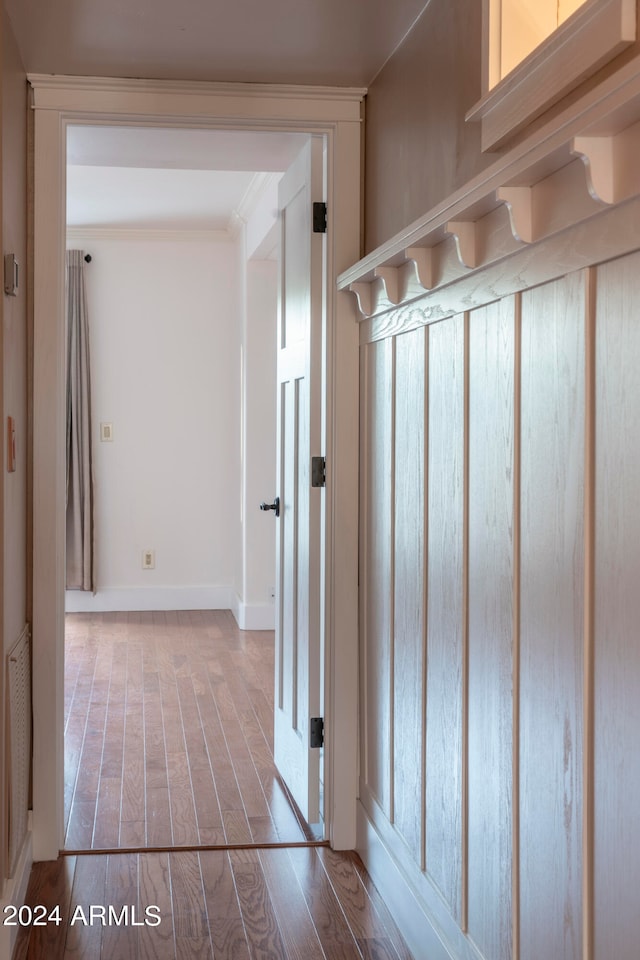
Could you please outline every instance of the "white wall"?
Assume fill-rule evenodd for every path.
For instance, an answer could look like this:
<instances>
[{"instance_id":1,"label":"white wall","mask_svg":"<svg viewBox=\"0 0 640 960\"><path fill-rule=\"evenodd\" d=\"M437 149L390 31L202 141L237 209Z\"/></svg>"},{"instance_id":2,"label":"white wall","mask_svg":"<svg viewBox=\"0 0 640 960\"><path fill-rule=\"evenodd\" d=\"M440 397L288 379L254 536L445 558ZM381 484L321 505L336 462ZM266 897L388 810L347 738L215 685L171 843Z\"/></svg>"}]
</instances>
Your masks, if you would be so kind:
<instances>
[{"instance_id":1,"label":"white wall","mask_svg":"<svg viewBox=\"0 0 640 960\"><path fill-rule=\"evenodd\" d=\"M131 238L76 238L68 245L88 250L93 258L85 271L91 335L95 470L97 595L67 592L67 609L157 609L231 606L239 538L240 493L239 446L238 264L234 243L224 233L213 239L152 239L131 233ZM155 570L142 570L142 551L155 549ZM100 442L100 422L113 423L113 442Z\"/></svg>"}]
</instances>

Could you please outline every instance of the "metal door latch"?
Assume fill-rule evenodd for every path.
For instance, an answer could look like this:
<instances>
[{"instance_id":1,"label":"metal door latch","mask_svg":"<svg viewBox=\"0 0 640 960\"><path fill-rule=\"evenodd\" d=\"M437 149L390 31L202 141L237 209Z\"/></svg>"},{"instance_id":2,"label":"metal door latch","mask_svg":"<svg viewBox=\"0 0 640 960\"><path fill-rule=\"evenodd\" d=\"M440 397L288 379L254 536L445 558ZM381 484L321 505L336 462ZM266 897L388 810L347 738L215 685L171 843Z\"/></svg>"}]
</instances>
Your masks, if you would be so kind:
<instances>
[{"instance_id":1,"label":"metal door latch","mask_svg":"<svg viewBox=\"0 0 640 960\"><path fill-rule=\"evenodd\" d=\"M321 456L311 458L311 487L325 487L326 483L326 458Z\"/></svg>"},{"instance_id":2,"label":"metal door latch","mask_svg":"<svg viewBox=\"0 0 640 960\"><path fill-rule=\"evenodd\" d=\"M327 229L327 204L323 202L313 202L312 215L313 233L326 233Z\"/></svg>"},{"instance_id":3,"label":"metal door latch","mask_svg":"<svg viewBox=\"0 0 640 960\"><path fill-rule=\"evenodd\" d=\"M318 717L310 718L310 748L321 748L324 744L324 723L323 718Z\"/></svg>"}]
</instances>

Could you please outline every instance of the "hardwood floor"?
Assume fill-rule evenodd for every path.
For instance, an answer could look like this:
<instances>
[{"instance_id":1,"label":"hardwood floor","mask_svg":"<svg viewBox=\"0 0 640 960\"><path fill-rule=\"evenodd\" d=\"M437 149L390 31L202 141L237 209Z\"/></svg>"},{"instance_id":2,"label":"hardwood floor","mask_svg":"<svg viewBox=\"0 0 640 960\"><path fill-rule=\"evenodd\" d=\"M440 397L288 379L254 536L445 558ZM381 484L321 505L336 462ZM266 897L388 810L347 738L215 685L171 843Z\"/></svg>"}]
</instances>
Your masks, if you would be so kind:
<instances>
[{"instance_id":1,"label":"hardwood floor","mask_svg":"<svg viewBox=\"0 0 640 960\"><path fill-rule=\"evenodd\" d=\"M384 904L356 855L317 847L281 849L124 854L96 854L62 857L56 862L34 864L26 902L52 910L59 904L61 922L21 928L13 960L200 960L411 960L411 956ZM121 922L108 924L110 905ZM157 925L147 925L144 919L158 920ZM106 909L104 925L99 911Z\"/></svg>"},{"instance_id":2,"label":"hardwood floor","mask_svg":"<svg viewBox=\"0 0 640 960\"><path fill-rule=\"evenodd\" d=\"M26 902L42 923L21 926L12 960L272 960L412 960L391 916L356 854L308 844L311 834L292 807L272 761L273 634L240 632L227 611L182 613L76 614L67 616L65 687L65 772L66 852L56 861L33 865ZM205 845L253 845L230 849L201 849Z\"/></svg>"},{"instance_id":3,"label":"hardwood floor","mask_svg":"<svg viewBox=\"0 0 640 960\"><path fill-rule=\"evenodd\" d=\"M69 614L66 619L65 674L65 849L71 851L293 842L313 839L308 828L293 810L273 762L273 633L240 631L229 611Z\"/></svg>"}]
</instances>

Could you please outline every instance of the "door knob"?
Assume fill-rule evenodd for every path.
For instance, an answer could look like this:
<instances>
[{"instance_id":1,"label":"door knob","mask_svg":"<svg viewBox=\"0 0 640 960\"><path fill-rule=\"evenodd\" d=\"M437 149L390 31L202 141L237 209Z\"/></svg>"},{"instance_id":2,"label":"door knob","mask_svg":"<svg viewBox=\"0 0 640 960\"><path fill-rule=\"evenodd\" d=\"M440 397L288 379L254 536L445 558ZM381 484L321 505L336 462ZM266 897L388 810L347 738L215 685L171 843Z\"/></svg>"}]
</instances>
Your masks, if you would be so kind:
<instances>
[{"instance_id":1,"label":"door knob","mask_svg":"<svg viewBox=\"0 0 640 960\"><path fill-rule=\"evenodd\" d=\"M269 504L263 501L260 505L260 510L265 512L273 510L275 512L275 516L279 518L280 506L280 499L276 496L273 503Z\"/></svg>"}]
</instances>

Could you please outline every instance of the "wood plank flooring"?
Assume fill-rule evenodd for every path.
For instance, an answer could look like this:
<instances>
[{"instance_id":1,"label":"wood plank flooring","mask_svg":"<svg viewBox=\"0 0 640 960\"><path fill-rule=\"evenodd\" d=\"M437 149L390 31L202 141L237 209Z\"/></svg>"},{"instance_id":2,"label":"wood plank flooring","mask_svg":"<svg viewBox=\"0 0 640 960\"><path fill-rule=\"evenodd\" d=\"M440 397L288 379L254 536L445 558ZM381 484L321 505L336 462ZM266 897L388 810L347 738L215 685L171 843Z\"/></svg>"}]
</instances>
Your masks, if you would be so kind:
<instances>
[{"instance_id":1,"label":"wood plank flooring","mask_svg":"<svg viewBox=\"0 0 640 960\"><path fill-rule=\"evenodd\" d=\"M379 894L354 853L336 853L326 848L285 848L261 850L152 852L137 854L96 854L62 857L56 862L34 864L26 901L52 909L59 904L61 922L21 929L13 960L157 960L411 960L411 956ZM113 907L112 924L104 923L95 908L106 908L105 921L109 919L108 907ZM157 925L147 925L144 920L160 918Z\"/></svg>"},{"instance_id":2,"label":"wood plank flooring","mask_svg":"<svg viewBox=\"0 0 640 960\"><path fill-rule=\"evenodd\" d=\"M308 827L293 810L273 762L273 632L239 631L229 610L176 612L69 614L66 619L65 674L65 850L93 850L295 842L313 839Z\"/></svg>"}]
</instances>

